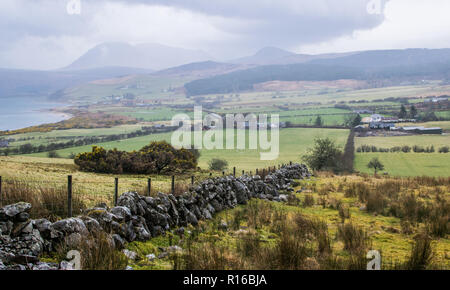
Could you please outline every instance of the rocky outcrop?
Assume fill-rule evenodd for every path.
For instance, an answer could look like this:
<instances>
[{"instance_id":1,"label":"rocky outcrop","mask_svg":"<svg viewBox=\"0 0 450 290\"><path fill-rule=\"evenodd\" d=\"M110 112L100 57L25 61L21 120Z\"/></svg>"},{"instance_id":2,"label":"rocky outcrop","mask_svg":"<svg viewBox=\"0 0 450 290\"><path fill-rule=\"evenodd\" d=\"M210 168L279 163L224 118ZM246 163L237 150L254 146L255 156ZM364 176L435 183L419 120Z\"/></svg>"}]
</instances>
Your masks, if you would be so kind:
<instances>
[{"instance_id":1,"label":"rocky outcrop","mask_svg":"<svg viewBox=\"0 0 450 290\"><path fill-rule=\"evenodd\" d=\"M244 175L240 177L229 176L206 180L195 186L181 196L160 193L155 197L142 196L135 192L128 192L121 195L118 200L118 206L110 209L103 206L86 210L83 215L79 217L66 219L53 223L45 219L33 220L29 219L30 204L22 203L6 206L0 209L0 269L10 268L41 269L57 269L62 265L56 265L40 263L37 258L41 253L52 251L57 244L63 242L70 247L74 247L88 234L100 231L104 231L111 234L112 240L117 248L123 248L126 242L139 241L144 241L164 233L172 228L181 228L189 224L196 225L200 220L211 219L214 214L226 209L234 208L239 204L246 204L251 198L256 198L280 202L288 199L284 194L280 195L280 191L292 191L290 184L294 180L311 176L304 165L294 164L280 169L266 176L263 181L260 176Z\"/></svg>"}]
</instances>

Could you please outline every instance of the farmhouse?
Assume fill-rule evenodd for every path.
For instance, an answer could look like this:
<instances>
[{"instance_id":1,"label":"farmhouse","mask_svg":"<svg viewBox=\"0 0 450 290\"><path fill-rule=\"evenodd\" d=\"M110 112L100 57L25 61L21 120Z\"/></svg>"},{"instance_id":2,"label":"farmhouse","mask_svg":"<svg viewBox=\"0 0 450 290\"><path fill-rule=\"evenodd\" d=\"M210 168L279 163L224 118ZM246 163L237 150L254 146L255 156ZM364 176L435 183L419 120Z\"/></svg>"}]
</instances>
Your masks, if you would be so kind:
<instances>
[{"instance_id":1,"label":"farmhouse","mask_svg":"<svg viewBox=\"0 0 450 290\"><path fill-rule=\"evenodd\" d=\"M381 122L383 118L383 116L378 114L374 114L369 118L371 118L371 122L374 123Z\"/></svg>"}]
</instances>

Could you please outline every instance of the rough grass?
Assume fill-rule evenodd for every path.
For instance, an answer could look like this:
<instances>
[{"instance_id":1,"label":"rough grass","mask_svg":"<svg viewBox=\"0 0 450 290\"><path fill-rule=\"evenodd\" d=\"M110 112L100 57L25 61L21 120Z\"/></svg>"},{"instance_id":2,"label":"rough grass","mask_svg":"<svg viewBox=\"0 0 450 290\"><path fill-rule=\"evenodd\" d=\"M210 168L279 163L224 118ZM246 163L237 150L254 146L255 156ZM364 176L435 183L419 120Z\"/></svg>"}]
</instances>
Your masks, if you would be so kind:
<instances>
[{"instance_id":1,"label":"rough grass","mask_svg":"<svg viewBox=\"0 0 450 290\"><path fill-rule=\"evenodd\" d=\"M415 238L417 234L429 227L424 223L410 223L408 233L401 232L405 227L401 219L391 216L376 215L360 209L359 192L350 197L344 195L347 187L360 182L365 182L395 198L399 183L401 189L405 186L430 195L430 202L434 202L435 190L444 197L449 195L447 181L427 178L403 179L388 179L354 176L331 176L299 182L297 188L316 188L311 194L317 199L321 198L338 200L340 206L331 207L327 202L326 208L319 204L304 208L301 204L293 205L252 200L248 205L225 211L219 214L211 221L201 222L199 228L188 227L191 233L176 243L185 249L184 255L175 259L158 259L152 262L141 260L134 266L143 269L173 269L175 264L177 269L256 269L365 269L367 262L365 256L368 250L377 250L381 252L383 264L381 269L450 269L448 257L450 250L450 241L448 237L432 238L431 243ZM163 244L168 245L168 238L159 237L143 244L138 248L148 247L152 252ZM341 206L347 207L350 214L343 225L339 212ZM227 230L220 229L218 225L225 221L228 225ZM326 188L330 191L319 194L319 188ZM300 200L304 200L304 194L295 194ZM190 245L186 244L186 240L190 240ZM430 250L434 255L429 255Z\"/></svg>"}]
</instances>

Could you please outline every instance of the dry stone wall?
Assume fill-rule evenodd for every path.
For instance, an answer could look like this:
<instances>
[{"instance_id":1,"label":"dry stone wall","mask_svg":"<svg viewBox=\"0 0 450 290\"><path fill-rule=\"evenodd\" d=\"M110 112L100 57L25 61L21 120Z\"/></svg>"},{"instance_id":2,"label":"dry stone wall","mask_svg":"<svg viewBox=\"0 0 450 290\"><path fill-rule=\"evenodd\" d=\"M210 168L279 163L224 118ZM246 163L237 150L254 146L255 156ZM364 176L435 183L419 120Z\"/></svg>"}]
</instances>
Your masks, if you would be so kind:
<instances>
[{"instance_id":1,"label":"dry stone wall","mask_svg":"<svg viewBox=\"0 0 450 290\"><path fill-rule=\"evenodd\" d=\"M110 209L103 207L97 207L86 210L82 216L62 220L52 223L45 219L29 220L30 203L20 203L6 206L0 209L0 269L58 269L62 265L54 265L47 263L41 263L38 258L42 253L53 251L58 244L62 242L74 247L88 234L100 231L104 231L111 234L111 239L117 248L123 248L127 242L148 240L153 237L163 234L171 229L187 226L188 224L197 225L199 220L211 219L214 214L226 209L231 209L240 204L246 204L250 199L255 198L279 202L287 201L287 195L279 193L293 191L291 184L294 179L309 178L310 174L306 166L299 164L293 164L282 168L266 176L263 181L260 176L253 176L245 175L238 177L229 176L206 180L195 186L181 196L177 196L160 193L155 197L142 196L135 192L127 192L121 195L118 200L118 206Z\"/></svg>"}]
</instances>

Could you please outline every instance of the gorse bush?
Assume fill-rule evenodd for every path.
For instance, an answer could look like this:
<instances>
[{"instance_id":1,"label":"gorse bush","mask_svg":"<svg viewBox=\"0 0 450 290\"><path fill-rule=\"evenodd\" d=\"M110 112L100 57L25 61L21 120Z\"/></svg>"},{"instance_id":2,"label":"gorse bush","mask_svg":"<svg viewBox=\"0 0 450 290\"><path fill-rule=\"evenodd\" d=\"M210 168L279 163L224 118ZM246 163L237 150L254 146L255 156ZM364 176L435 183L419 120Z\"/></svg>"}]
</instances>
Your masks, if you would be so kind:
<instances>
[{"instance_id":1,"label":"gorse bush","mask_svg":"<svg viewBox=\"0 0 450 290\"><path fill-rule=\"evenodd\" d=\"M101 147L94 146L92 152L88 152L79 154L75 157L75 163L79 166L82 171L101 173L109 173L120 174L125 173L140 174L167 173L182 170L195 169L197 166L197 157L191 150L185 149L176 149L164 140L160 142L154 142L138 151L131 152L119 151L117 149L109 150L108 151Z\"/></svg>"},{"instance_id":2,"label":"gorse bush","mask_svg":"<svg viewBox=\"0 0 450 290\"><path fill-rule=\"evenodd\" d=\"M226 160L214 158L215 159L210 160L209 163L209 169L211 170L218 171L222 171L227 169L228 167L228 163Z\"/></svg>"}]
</instances>

